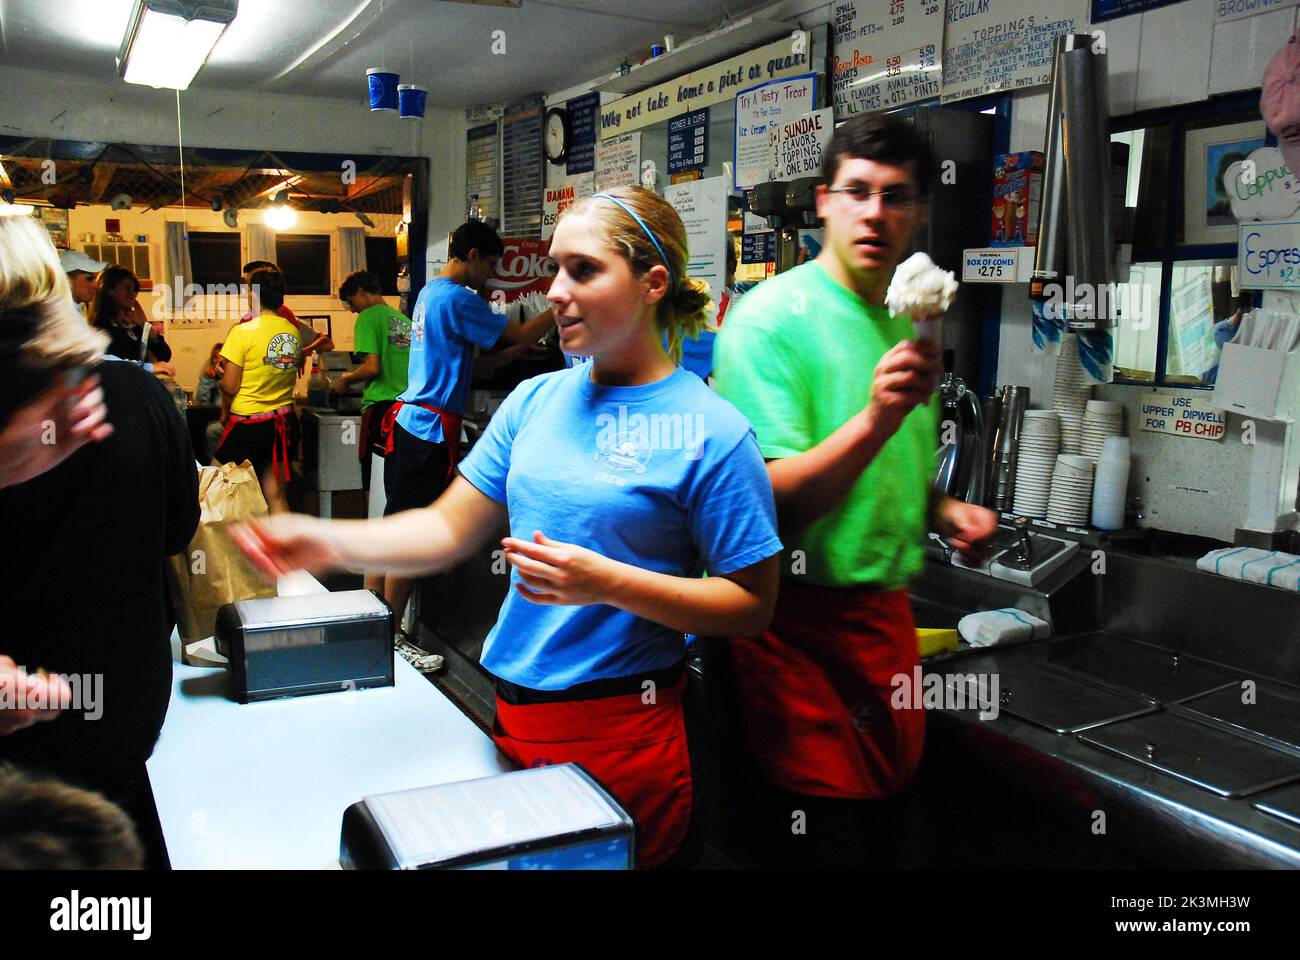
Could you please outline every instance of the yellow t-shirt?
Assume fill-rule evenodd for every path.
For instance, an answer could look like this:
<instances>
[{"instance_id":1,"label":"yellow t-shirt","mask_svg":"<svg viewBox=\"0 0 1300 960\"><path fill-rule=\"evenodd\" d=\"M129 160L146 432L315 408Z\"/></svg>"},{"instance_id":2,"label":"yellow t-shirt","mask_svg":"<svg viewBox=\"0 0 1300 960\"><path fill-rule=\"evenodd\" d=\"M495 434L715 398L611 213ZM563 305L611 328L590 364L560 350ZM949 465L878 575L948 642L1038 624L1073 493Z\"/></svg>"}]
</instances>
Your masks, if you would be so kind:
<instances>
[{"instance_id":1,"label":"yellow t-shirt","mask_svg":"<svg viewBox=\"0 0 1300 960\"><path fill-rule=\"evenodd\" d=\"M298 330L293 323L273 313L264 312L259 316L238 325L229 332L221 351L221 356L243 368L240 390L231 404L231 413L245 416L274 410L292 402L293 389L297 378L297 366L302 345Z\"/></svg>"}]
</instances>

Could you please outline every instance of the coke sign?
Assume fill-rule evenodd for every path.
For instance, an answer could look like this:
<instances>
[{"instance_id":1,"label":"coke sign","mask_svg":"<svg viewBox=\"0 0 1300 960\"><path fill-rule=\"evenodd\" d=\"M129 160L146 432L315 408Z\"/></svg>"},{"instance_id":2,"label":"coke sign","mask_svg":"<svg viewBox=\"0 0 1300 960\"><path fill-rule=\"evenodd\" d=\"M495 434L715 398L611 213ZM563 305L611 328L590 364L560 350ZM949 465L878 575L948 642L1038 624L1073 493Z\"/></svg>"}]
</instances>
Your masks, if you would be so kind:
<instances>
[{"instance_id":1,"label":"coke sign","mask_svg":"<svg viewBox=\"0 0 1300 960\"><path fill-rule=\"evenodd\" d=\"M506 302L511 302L533 291L544 293L548 291L552 280L558 271L558 264L548 256L549 240L503 238L504 252L487 282L488 289L493 292L493 299L499 299L495 295L498 290L503 295Z\"/></svg>"}]
</instances>

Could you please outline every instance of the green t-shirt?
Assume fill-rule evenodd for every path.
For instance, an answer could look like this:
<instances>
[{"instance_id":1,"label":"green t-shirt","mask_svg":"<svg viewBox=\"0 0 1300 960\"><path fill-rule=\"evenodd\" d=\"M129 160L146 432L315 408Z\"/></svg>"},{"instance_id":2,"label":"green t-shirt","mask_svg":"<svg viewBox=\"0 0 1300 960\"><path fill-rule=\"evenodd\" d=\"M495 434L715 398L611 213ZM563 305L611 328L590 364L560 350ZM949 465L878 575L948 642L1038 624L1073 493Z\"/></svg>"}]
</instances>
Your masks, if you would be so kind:
<instances>
[{"instance_id":1,"label":"green t-shirt","mask_svg":"<svg viewBox=\"0 0 1300 960\"><path fill-rule=\"evenodd\" d=\"M815 260L762 282L731 306L716 342L714 377L717 390L747 416L755 429L761 452L769 460L797 455L815 446L869 405L874 367L886 351L914 334L909 317L893 317L837 283ZM935 397L909 414L837 507L802 529L780 531L786 545L782 563L782 576L820 586L874 585L898 589L920 569L935 451L938 444L938 403Z\"/></svg>"},{"instance_id":2,"label":"green t-shirt","mask_svg":"<svg viewBox=\"0 0 1300 960\"><path fill-rule=\"evenodd\" d=\"M411 320L388 304L374 304L359 313L355 327L355 351L380 355L381 375L365 384L362 399L362 410L377 402L394 400L406 389L408 382L408 368L411 331Z\"/></svg>"}]
</instances>

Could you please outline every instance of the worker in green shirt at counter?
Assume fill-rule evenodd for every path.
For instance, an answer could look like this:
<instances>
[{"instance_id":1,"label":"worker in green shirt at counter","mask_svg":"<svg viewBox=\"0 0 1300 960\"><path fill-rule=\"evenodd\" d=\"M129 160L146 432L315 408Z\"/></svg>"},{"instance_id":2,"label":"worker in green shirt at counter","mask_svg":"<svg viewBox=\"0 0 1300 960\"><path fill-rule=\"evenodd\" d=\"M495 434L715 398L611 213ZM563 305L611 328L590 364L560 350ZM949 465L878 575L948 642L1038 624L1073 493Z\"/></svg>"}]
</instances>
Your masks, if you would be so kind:
<instances>
[{"instance_id":1,"label":"worker in green shirt at counter","mask_svg":"<svg viewBox=\"0 0 1300 960\"><path fill-rule=\"evenodd\" d=\"M359 366L337 378L332 386L339 392L347 390L352 384L363 383L360 457L364 490L370 490L372 453L384 458L385 446L381 436L381 428L385 415L396 399L407 387L412 320L385 302L380 281L373 273L362 270L351 273L341 284L339 297L357 317L355 328L355 351L366 355ZM378 587L367 580L367 587L383 591L382 577L377 577Z\"/></svg>"}]
</instances>

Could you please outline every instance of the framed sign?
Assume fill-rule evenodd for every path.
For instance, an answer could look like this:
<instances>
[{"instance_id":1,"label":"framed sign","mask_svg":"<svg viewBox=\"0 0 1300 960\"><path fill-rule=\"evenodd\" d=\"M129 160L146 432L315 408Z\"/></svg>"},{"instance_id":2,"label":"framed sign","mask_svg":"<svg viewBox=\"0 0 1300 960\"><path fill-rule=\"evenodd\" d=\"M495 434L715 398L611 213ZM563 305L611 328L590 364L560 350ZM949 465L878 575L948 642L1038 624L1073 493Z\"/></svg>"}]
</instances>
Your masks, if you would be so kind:
<instances>
[{"instance_id":1,"label":"framed sign","mask_svg":"<svg viewBox=\"0 0 1300 960\"><path fill-rule=\"evenodd\" d=\"M1188 130L1184 136L1184 244L1234 243L1238 236L1238 221L1232 212L1231 201L1224 183L1224 174L1234 163L1246 160L1252 152L1265 146L1266 126L1261 120Z\"/></svg>"}]
</instances>

